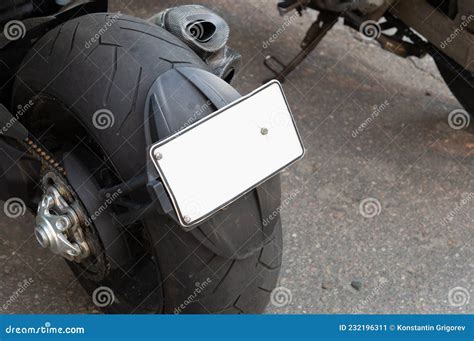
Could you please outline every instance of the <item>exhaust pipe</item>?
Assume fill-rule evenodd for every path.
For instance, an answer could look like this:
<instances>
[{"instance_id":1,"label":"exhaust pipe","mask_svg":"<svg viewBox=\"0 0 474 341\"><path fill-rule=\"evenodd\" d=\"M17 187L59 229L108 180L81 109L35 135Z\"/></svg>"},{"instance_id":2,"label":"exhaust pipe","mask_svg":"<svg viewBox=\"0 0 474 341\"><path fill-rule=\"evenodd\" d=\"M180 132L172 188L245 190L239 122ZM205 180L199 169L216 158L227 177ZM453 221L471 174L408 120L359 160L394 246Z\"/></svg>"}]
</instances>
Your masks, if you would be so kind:
<instances>
[{"instance_id":1,"label":"exhaust pipe","mask_svg":"<svg viewBox=\"0 0 474 341\"><path fill-rule=\"evenodd\" d=\"M197 5L185 5L168 9L158 14L154 20L156 24L162 27L177 37L185 43L202 59L210 66L215 74L229 82L235 73L240 63L241 57L239 53L227 46L230 30L228 25L225 20L214 12L203 6Z\"/></svg>"}]
</instances>

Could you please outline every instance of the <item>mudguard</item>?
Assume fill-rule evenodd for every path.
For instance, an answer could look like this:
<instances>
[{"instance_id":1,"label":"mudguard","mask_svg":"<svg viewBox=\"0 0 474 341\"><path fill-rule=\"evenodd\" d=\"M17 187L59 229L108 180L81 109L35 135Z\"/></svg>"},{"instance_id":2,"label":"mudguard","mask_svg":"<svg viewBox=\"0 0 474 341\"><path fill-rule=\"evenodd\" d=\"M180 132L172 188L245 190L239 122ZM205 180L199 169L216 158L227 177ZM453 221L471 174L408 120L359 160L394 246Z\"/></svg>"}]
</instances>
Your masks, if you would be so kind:
<instances>
[{"instance_id":1,"label":"mudguard","mask_svg":"<svg viewBox=\"0 0 474 341\"><path fill-rule=\"evenodd\" d=\"M146 141L149 146L183 129L193 123L241 97L239 93L228 83L211 73L204 70L191 67L178 67L164 73L153 83L148 94L145 111ZM243 259L262 247L272 236L279 218L278 214L280 202L281 192L279 176L276 176L230 205L199 226L189 231L208 248L222 257L236 259ZM202 167L206 165L187 165L183 161L183 167Z\"/></svg>"}]
</instances>

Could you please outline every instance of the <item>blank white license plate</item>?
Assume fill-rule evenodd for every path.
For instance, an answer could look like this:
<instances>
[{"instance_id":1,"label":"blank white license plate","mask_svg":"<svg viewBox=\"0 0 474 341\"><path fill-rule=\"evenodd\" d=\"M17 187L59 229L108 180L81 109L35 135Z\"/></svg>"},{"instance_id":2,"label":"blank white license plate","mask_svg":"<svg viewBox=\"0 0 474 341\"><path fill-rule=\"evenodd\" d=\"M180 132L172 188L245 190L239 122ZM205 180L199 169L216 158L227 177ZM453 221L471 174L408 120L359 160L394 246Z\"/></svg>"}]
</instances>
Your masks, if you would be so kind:
<instances>
[{"instance_id":1,"label":"blank white license plate","mask_svg":"<svg viewBox=\"0 0 474 341\"><path fill-rule=\"evenodd\" d=\"M304 156L304 148L279 81L271 81L258 89L151 147L150 155L170 196L180 222L186 228L201 222Z\"/></svg>"}]
</instances>

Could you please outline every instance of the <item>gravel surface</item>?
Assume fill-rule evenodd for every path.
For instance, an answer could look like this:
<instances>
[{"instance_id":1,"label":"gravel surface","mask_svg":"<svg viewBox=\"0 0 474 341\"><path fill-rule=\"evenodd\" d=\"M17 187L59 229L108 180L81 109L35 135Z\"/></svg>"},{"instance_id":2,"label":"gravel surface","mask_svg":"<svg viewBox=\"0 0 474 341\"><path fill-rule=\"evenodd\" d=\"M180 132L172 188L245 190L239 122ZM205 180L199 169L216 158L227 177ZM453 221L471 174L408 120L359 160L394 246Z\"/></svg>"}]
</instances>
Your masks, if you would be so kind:
<instances>
[{"instance_id":1,"label":"gravel surface","mask_svg":"<svg viewBox=\"0 0 474 341\"><path fill-rule=\"evenodd\" d=\"M375 44L363 41L357 35L339 23L308 58L289 78L284 87L307 149L306 158L283 173L283 198L293 197L283 209L284 256L280 285L288 289L292 300L282 307L268 306L269 313L474 313L474 299L469 300L469 294L474 292L473 245L473 200L474 127L456 131L448 126L448 113L461 107L441 79L431 59L406 60L379 49ZM39 248L32 234L34 220L30 214L13 220L6 217L0 210L0 303L6 302L6 313L99 313L62 260ZM272 74L261 64L265 55L273 54L286 61L296 53L301 39L317 13L309 12L302 18L292 16L280 17L275 7L276 1L239 1L200 1L213 8L227 20L231 28L231 46L243 53L243 65L234 84L243 95L256 88ZM146 18L181 1L111 1L113 10ZM273 43L265 44L281 27L286 27ZM27 287L18 297L13 299L20 284ZM380 109L374 114L374 106Z\"/></svg>"}]
</instances>

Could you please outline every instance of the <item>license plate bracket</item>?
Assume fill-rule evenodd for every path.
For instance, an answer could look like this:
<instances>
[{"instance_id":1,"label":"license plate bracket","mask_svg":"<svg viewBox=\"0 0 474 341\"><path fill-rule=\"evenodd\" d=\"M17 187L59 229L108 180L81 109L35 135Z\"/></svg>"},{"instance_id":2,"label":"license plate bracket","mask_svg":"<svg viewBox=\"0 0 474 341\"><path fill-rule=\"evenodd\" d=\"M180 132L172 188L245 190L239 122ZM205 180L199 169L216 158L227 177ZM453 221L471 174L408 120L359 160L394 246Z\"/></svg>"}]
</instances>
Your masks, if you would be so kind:
<instances>
[{"instance_id":1,"label":"license plate bracket","mask_svg":"<svg viewBox=\"0 0 474 341\"><path fill-rule=\"evenodd\" d=\"M186 229L190 229L241 197L304 156L304 147L282 88L278 81L271 81L256 90L169 137L151 146L150 157L161 178L170 197L180 223Z\"/></svg>"}]
</instances>

